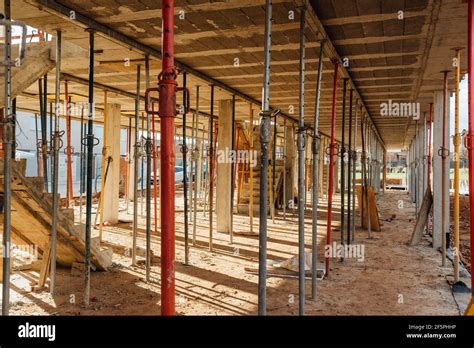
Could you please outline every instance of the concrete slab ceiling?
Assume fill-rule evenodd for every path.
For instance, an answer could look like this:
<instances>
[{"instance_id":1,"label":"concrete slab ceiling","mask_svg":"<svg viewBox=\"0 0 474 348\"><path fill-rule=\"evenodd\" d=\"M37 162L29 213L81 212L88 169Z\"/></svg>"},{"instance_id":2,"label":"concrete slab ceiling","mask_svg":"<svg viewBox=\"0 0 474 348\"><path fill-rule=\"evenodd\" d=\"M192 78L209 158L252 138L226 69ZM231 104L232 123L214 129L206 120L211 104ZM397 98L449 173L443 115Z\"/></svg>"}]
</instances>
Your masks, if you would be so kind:
<instances>
[{"instance_id":1,"label":"concrete slab ceiling","mask_svg":"<svg viewBox=\"0 0 474 348\"><path fill-rule=\"evenodd\" d=\"M311 126L314 110L316 71L318 62L320 33L316 30L318 22L322 24L339 57L349 59L348 72L387 148L405 148L414 134L414 122L411 118L380 116L381 104L390 99L397 102L421 102L421 112L427 111L434 90L442 88L442 70L452 70L453 47L467 47L467 4L460 0L311 0L313 14L306 29L306 120ZM175 21L176 57L178 61L234 89L256 101L260 101L263 70L264 0L193 1L177 0ZM13 17L41 30L52 33L61 28L64 40L84 48L88 46L88 35L84 30L86 25L61 13L50 4L59 4L155 50L161 50L161 2L152 0L131 1L109 0L15 0L12 4ZM270 101L272 106L280 108L291 117L298 118L299 7L306 2L300 1L273 0L272 68ZM130 93L135 93L135 64L144 64L142 52L99 32L96 41L96 82L115 87ZM332 56L325 58L322 86L320 131L329 133L331 105L332 66ZM192 92L191 107L195 106L195 86L200 85L200 111L210 112L209 81L188 73L188 86ZM87 58L66 58L63 63L63 72L87 80L88 67ZM34 83L18 100L19 109L38 110L37 87ZM109 102L122 104L122 112L130 116L134 113L134 99L123 95L109 93ZM249 119L249 101L237 96L237 119ZM77 100L86 100L87 86L71 81L70 90ZM156 57L151 57L151 81L154 85L162 63ZM341 124L342 81L339 81L337 125ZM216 88L216 101L231 98L230 93L223 88ZM49 78L49 91L53 97L53 78ZM100 105L103 95L99 90L95 99ZM466 50L462 55L462 67L466 68ZM335 136L340 140L341 130L339 125ZM253 107L257 111L260 106L255 103Z\"/></svg>"}]
</instances>

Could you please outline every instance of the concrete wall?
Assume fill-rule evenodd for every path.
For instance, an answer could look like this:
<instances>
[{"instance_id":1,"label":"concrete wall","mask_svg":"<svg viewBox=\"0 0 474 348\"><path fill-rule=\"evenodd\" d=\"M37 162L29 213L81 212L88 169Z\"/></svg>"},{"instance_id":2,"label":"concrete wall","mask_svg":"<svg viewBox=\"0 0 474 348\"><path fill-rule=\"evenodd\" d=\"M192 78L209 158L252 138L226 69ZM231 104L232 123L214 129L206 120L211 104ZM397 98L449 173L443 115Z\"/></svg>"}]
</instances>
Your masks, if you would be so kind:
<instances>
[{"instance_id":1,"label":"concrete wall","mask_svg":"<svg viewBox=\"0 0 474 348\"><path fill-rule=\"evenodd\" d=\"M227 158L222 154L226 153L232 149L232 100L221 100L219 103L219 122L217 154L216 173L217 178L216 187L216 200L217 232L230 233L231 225L231 185L232 179L231 172L232 164L229 158Z\"/></svg>"},{"instance_id":2,"label":"concrete wall","mask_svg":"<svg viewBox=\"0 0 474 348\"><path fill-rule=\"evenodd\" d=\"M120 129L121 107L119 104L107 104L107 122L105 132L107 144L106 145L106 157L110 156L112 160L109 165L109 168L105 183L104 192L104 221L114 223L118 222L119 200L120 170Z\"/></svg>"}]
</instances>

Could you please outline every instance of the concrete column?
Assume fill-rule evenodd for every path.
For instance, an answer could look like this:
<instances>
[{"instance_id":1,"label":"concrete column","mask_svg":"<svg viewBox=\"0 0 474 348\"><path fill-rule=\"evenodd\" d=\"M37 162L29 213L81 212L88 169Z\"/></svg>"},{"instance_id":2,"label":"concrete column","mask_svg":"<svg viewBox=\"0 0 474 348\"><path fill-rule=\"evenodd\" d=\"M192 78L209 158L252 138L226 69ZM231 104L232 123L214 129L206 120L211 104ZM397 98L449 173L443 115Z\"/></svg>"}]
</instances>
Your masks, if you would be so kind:
<instances>
[{"instance_id":1,"label":"concrete column","mask_svg":"<svg viewBox=\"0 0 474 348\"><path fill-rule=\"evenodd\" d=\"M232 167L231 158L226 155L232 150L232 100L221 100L219 103L218 116L219 114L219 125L217 151L217 165L216 200L217 232L230 233L231 225L231 178L231 169Z\"/></svg>"},{"instance_id":2,"label":"concrete column","mask_svg":"<svg viewBox=\"0 0 474 348\"><path fill-rule=\"evenodd\" d=\"M107 127L104 131L107 139L106 150L107 148L106 156L112 158L106 178L104 190L104 221L112 223L118 222L119 202L120 169L120 132L121 110L121 104L107 104Z\"/></svg>"},{"instance_id":3,"label":"concrete column","mask_svg":"<svg viewBox=\"0 0 474 348\"><path fill-rule=\"evenodd\" d=\"M441 172L442 164L442 157L438 155L438 151L442 145L443 115L443 91L437 91L434 93L433 138L433 225L433 248L440 248L442 244L442 204L442 175L445 175L446 184L445 189L445 231L449 233L449 161L449 156L446 160L445 174ZM449 134L450 130L449 111L449 95L447 101L447 114L445 139L446 147L449 147Z\"/></svg>"},{"instance_id":4,"label":"concrete column","mask_svg":"<svg viewBox=\"0 0 474 348\"><path fill-rule=\"evenodd\" d=\"M285 193L287 202L284 203L288 206L288 201L294 199L294 193L293 189L294 185L294 174L295 152L295 137L294 130L293 126L288 126L287 124L286 129L286 142L284 145L284 154L286 158L286 162L285 175L286 175L285 182L286 187L285 188Z\"/></svg>"}]
</instances>

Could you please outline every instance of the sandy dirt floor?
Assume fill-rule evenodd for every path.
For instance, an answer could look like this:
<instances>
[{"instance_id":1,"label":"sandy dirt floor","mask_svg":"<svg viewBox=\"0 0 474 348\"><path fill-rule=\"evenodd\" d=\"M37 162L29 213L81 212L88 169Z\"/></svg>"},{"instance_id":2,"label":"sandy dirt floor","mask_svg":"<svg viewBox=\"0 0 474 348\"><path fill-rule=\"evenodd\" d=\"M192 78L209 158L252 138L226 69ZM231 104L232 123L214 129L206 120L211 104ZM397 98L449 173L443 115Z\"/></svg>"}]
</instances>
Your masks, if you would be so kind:
<instances>
[{"instance_id":1,"label":"sandy dirt floor","mask_svg":"<svg viewBox=\"0 0 474 348\"><path fill-rule=\"evenodd\" d=\"M402 191L388 191L380 196L378 203L383 232L374 232L372 240L367 238L367 231L357 228L355 243L365 248L364 261L353 258L331 259L330 278L318 282L316 300L310 300L311 282L306 281L306 315L460 315L447 280L452 273L452 263L442 269L440 254L431 247L426 238L416 247L408 246L414 222L414 205L408 202L408 195ZM115 245L114 264L109 272L93 272L91 283L91 305L87 309L82 306L83 279L81 274L72 276L70 269L58 269L57 290L53 298L47 290L31 292L31 283L37 279L39 273L31 271L15 272L12 278L11 315L160 315L160 309L160 241L159 234L153 233L152 248L155 256L151 271L152 282L146 283L142 256L138 266L131 266L130 250L131 242L131 222L125 222L117 225L104 227L104 241ZM245 267L258 266L258 236L234 235L234 244L229 244L229 234L214 233L214 251L208 251L209 220L200 209L197 216L197 241L194 247L190 241L190 265L184 266L183 213L176 214L176 310L179 315L255 315L257 311L257 275L245 272ZM285 221L279 211L276 221L268 221L268 261L282 261L297 254L297 217L289 212ZM267 283L268 315L298 315L298 280L269 277ZM319 207L318 236L319 244L319 261L323 262L323 249L326 238L326 201L321 199ZM249 216L234 215L234 228L235 232L249 232ZM340 201L336 200L333 224L333 240L339 241ZM306 246L308 251L311 244L311 216L308 210L306 217ZM145 243L144 218L139 219L138 245L143 247ZM131 221L131 217L122 206L121 220ZM258 232L258 218L254 218L254 230ZM182 199L178 198L178 211L182 206ZM399 200L403 201L403 209L399 208ZM357 218L358 228L361 221Z\"/></svg>"},{"instance_id":2,"label":"sandy dirt floor","mask_svg":"<svg viewBox=\"0 0 474 348\"><path fill-rule=\"evenodd\" d=\"M465 195L461 195L459 200L460 214L459 228L460 234L460 249L461 259L470 273L470 217L469 200L469 196ZM453 198L451 195L451 211L452 211L453 204L452 202ZM451 215L451 222L454 216Z\"/></svg>"}]
</instances>

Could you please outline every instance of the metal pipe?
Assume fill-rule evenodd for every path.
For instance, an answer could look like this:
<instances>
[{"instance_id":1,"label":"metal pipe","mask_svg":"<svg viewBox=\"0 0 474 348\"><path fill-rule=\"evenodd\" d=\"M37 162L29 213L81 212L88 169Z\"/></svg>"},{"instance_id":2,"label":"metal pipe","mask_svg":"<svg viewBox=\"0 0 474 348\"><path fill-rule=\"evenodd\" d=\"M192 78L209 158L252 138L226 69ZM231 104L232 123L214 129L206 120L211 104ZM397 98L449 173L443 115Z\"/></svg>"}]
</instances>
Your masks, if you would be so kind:
<instances>
[{"instance_id":1,"label":"metal pipe","mask_svg":"<svg viewBox=\"0 0 474 348\"><path fill-rule=\"evenodd\" d=\"M415 129L414 148L415 170L415 182L414 180L415 188L415 207L416 213L418 213L419 207L419 187L418 183L419 175L419 148L418 125L418 121L416 121Z\"/></svg>"},{"instance_id":2,"label":"metal pipe","mask_svg":"<svg viewBox=\"0 0 474 348\"><path fill-rule=\"evenodd\" d=\"M415 132L414 145L415 172L415 206L416 212L418 212L419 206L419 154L419 123L420 122L416 121L415 126Z\"/></svg>"},{"instance_id":3,"label":"metal pipe","mask_svg":"<svg viewBox=\"0 0 474 348\"><path fill-rule=\"evenodd\" d=\"M364 171L365 173L365 195L367 211L367 219L368 237L372 239L371 230L371 215L369 195L370 182L370 178L368 178L367 168L366 167ZM370 130L369 125L369 120L367 115L365 113L365 117L367 124L367 128L366 126L367 131L368 153L368 157L366 157L367 166L369 167L369 173L370 175L371 144L369 141Z\"/></svg>"},{"instance_id":4,"label":"metal pipe","mask_svg":"<svg viewBox=\"0 0 474 348\"><path fill-rule=\"evenodd\" d=\"M195 184L195 176L196 178L195 172L196 160L195 156L196 152L196 142L197 132L196 115L195 111L192 112L191 127L191 136L190 143L191 141L190 162L190 185L188 185L188 191L189 203L191 211L190 217L191 217L190 221L193 222L194 227L194 198L193 193L196 187Z\"/></svg>"},{"instance_id":5,"label":"metal pipe","mask_svg":"<svg viewBox=\"0 0 474 348\"><path fill-rule=\"evenodd\" d=\"M310 136L307 125L305 130L304 136L305 142L304 164L305 168L305 176L304 181L305 179L304 185L305 189L304 202L304 210L306 214L306 212L308 208L308 202L307 204L308 199L308 195L309 177L307 174L308 172L308 167L311 165L307 163L311 162L310 161L311 155L307 149L308 149L306 145L310 143L309 138L313 136L312 133ZM312 144L312 139L311 142Z\"/></svg>"},{"instance_id":6,"label":"metal pipe","mask_svg":"<svg viewBox=\"0 0 474 348\"><path fill-rule=\"evenodd\" d=\"M412 172L411 174L412 161L411 146L411 142L408 146L407 153L407 188L409 199L411 199L411 195L412 191L411 190L412 182L411 178Z\"/></svg>"},{"instance_id":7,"label":"metal pipe","mask_svg":"<svg viewBox=\"0 0 474 348\"><path fill-rule=\"evenodd\" d=\"M231 146L232 150L235 150L234 159L235 163L231 163L231 170L230 201L230 215L229 219L230 223L230 229L229 233L230 243L231 245L233 242L233 206L234 202L235 180L236 172L235 167L237 164L237 150L235 142L235 113L236 113L235 109L236 99L234 94L232 97L232 103L231 126L232 124L231 131ZM237 141L237 147L238 145L238 139Z\"/></svg>"},{"instance_id":8,"label":"metal pipe","mask_svg":"<svg viewBox=\"0 0 474 348\"><path fill-rule=\"evenodd\" d=\"M131 175L130 166L131 159L132 137L132 119L130 116L128 119L129 122L127 132L127 178L125 188L126 186L125 199L127 215L129 213L130 191L130 173Z\"/></svg>"},{"instance_id":9,"label":"metal pipe","mask_svg":"<svg viewBox=\"0 0 474 348\"><path fill-rule=\"evenodd\" d=\"M305 129L304 121L305 103L304 95L305 73L305 41L306 7L302 7L300 13L300 44L299 53L300 57L299 82L299 102L298 157L298 248L299 282L299 314L300 316L304 315L305 297L305 244L304 211L304 205L306 193L305 182L305 139L304 135Z\"/></svg>"},{"instance_id":10,"label":"metal pipe","mask_svg":"<svg viewBox=\"0 0 474 348\"><path fill-rule=\"evenodd\" d=\"M352 214L352 236L351 241L354 242L355 240L355 236L356 214L356 207L355 203L356 191L356 182L357 160L357 150L358 116L358 100L356 100L355 120L354 139L354 149L352 161L353 161L352 182L353 195L352 196L352 207L353 205Z\"/></svg>"},{"instance_id":11,"label":"metal pipe","mask_svg":"<svg viewBox=\"0 0 474 348\"><path fill-rule=\"evenodd\" d=\"M15 97L12 101L12 116L11 114L12 122L12 144L11 159L13 159L13 161L16 157L16 149L17 145L16 138L16 120L17 100Z\"/></svg>"},{"instance_id":12,"label":"metal pipe","mask_svg":"<svg viewBox=\"0 0 474 348\"><path fill-rule=\"evenodd\" d=\"M410 147L408 146L406 153L406 171L405 175L406 183L406 190L408 193L409 195L410 191L410 160L411 162L410 153Z\"/></svg>"},{"instance_id":13,"label":"metal pipe","mask_svg":"<svg viewBox=\"0 0 474 348\"><path fill-rule=\"evenodd\" d=\"M204 184L203 205L203 213L204 217L206 217L207 207L208 202L207 201L208 183L209 181L210 161L210 153L209 155L211 142L210 140L212 131L211 130L211 117L209 117L208 120L208 132L207 141L208 141L206 149L205 166L205 178L203 186ZM214 109L213 108L213 102L211 102L210 108ZM213 96L213 91L211 85L211 96ZM203 132L203 138L204 136L204 130Z\"/></svg>"},{"instance_id":14,"label":"metal pipe","mask_svg":"<svg viewBox=\"0 0 474 348\"><path fill-rule=\"evenodd\" d=\"M348 143L349 147L347 159L348 167L347 171L348 175L348 185L347 200L348 206L347 217L348 215L347 222L347 235L346 239L348 244L350 244L351 240L351 203L352 205L351 198L351 166L352 158L354 157L354 153L352 147L352 126L353 122L352 118L353 108L353 91L352 87L350 91L349 112L349 136Z\"/></svg>"},{"instance_id":15,"label":"metal pipe","mask_svg":"<svg viewBox=\"0 0 474 348\"><path fill-rule=\"evenodd\" d=\"M385 150L383 150L383 186L383 192L384 194L386 189L387 175L387 151Z\"/></svg>"},{"instance_id":16,"label":"metal pipe","mask_svg":"<svg viewBox=\"0 0 474 348\"><path fill-rule=\"evenodd\" d=\"M365 171L366 167L365 166L366 162L365 141L364 115L361 108L361 119L360 123L361 129L361 147L362 147L360 163L361 161L361 198L360 215L360 219L361 227L364 228L364 216L366 208L365 205L365 191L366 187L365 178Z\"/></svg>"},{"instance_id":17,"label":"metal pipe","mask_svg":"<svg viewBox=\"0 0 474 348\"><path fill-rule=\"evenodd\" d=\"M143 218L144 212L144 204L143 200L144 196L144 156L145 158L144 149L144 138L145 138L143 134L144 132L144 124L145 118L143 112L141 114L141 127L140 140L140 144L142 145L140 149L141 154L140 159L140 210L140 214Z\"/></svg>"},{"instance_id":18,"label":"metal pipe","mask_svg":"<svg viewBox=\"0 0 474 348\"><path fill-rule=\"evenodd\" d=\"M190 185L188 185L189 189L189 203L191 210L190 221L194 223L194 208L193 210L194 204L194 192L195 188L196 166L197 165L196 160L196 150L197 132L196 115L195 110L192 114L192 118L191 121L192 125L191 130L191 138L190 167Z\"/></svg>"},{"instance_id":19,"label":"metal pipe","mask_svg":"<svg viewBox=\"0 0 474 348\"><path fill-rule=\"evenodd\" d=\"M211 112L210 121L210 126L209 130L210 134L209 151L209 166L210 164L209 173L209 251L212 251L213 245L213 206L214 184L214 123L214 85L211 85L211 96L210 114Z\"/></svg>"},{"instance_id":20,"label":"metal pipe","mask_svg":"<svg viewBox=\"0 0 474 348\"><path fill-rule=\"evenodd\" d=\"M249 179L249 196L250 194L249 203L249 209L250 229L250 233L253 233L253 214L254 216L253 207L253 200L254 202L253 195L254 192L253 187L253 176L254 170L253 165L254 149L254 145L253 122L254 124L253 113L252 104L248 104L250 105L250 120L249 139L250 157L249 155L250 160Z\"/></svg>"},{"instance_id":21,"label":"metal pipe","mask_svg":"<svg viewBox=\"0 0 474 348\"><path fill-rule=\"evenodd\" d=\"M341 166L340 171L341 179L340 177L341 186L340 190L341 194L341 206L340 217L341 221L340 232L340 239L341 245L344 245L345 220L345 152L346 154L345 145L345 129L346 107L347 85L347 79L343 79L343 87L342 110L342 131L341 129L342 136L341 143L342 141L340 155L341 153ZM341 262L344 258L344 253L342 253Z\"/></svg>"},{"instance_id":22,"label":"metal pipe","mask_svg":"<svg viewBox=\"0 0 474 348\"><path fill-rule=\"evenodd\" d=\"M42 165L40 159L39 143L38 128L38 115L39 114L35 113L35 138L36 150L37 170L37 176L42 176L42 172L41 167Z\"/></svg>"},{"instance_id":23,"label":"metal pipe","mask_svg":"<svg viewBox=\"0 0 474 348\"><path fill-rule=\"evenodd\" d=\"M416 162L415 143L415 139L412 139L410 147L411 147L411 162L410 160L411 168L410 176L411 180L411 199L414 204L416 200Z\"/></svg>"},{"instance_id":24,"label":"metal pipe","mask_svg":"<svg viewBox=\"0 0 474 348\"><path fill-rule=\"evenodd\" d=\"M94 135L93 131L94 103L94 89L93 85L94 81L94 30L90 28L86 30L89 32L89 77L88 100L88 122L87 145L87 169L86 192L86 213L85 236L85 281L84 302L86 307L89 306L90 296L90 282L91 260L91 236L92 202L92 191L93 169L93 157Z\"/></svg>"},{"instance_id":25,"label":"metal pipe","mask_svg":"<svg viewBox=\"0 0 474 348\"><path fill-rule=\"evenodd\" d=\"M365 213L367 216L368 238L371 238L371 230L369 226L370 222L370 213L368 197L368 188L367 169L367 165L366 167L368 161L366 147L367 130L367 126L364 127L365 120L364 119L364 115L361 115L361 130L362 152L361 156L362 172L362 179L361 202L362 200L361 209L361 226L364 227L364 219Z\"/></svg>"},{"instance_id":26,"label":"metal pipe","mask_svg":"<svg viewBox=\"0 0 474 348\"><path fill-rule=\"evenodd\" d=\"M50 126L49 139L50 148L50 152L53 152L53 141L54 137L53 126L53 104L51 101L49 104L50 108L49 112ZM52 181L53 174L52 157L51 155L49 159L50 165L50 170L51 168L50 176L51 180L50 181L51 186L50 188L50 192L54 191L53 190L53 179Z\"/></svg>"},{"instance_id":27,"label":"metal pipe","mask_svg":"<svg viewBox=\"0 0 474 348\"><path fill-rule=\"evenodd\" d=\"M268 200L268 148L270 133L270 112L269 108L270 86L270 71L271 49L272 15L272 0L266 0L265 15L264 67L263 87L262 96L262 109L260 113L261 118L260 131L261 154L260 169L260 187L259 236L259 266L258 289L258 314L262 316L266 314L266 291L267 235L267 222Z\"/></svg>"},{"instance_id":28,"label":"metal pipe","mask_svg":"<svg viewBox=\"0 0 474 348\"><path fill-rule=\"evenodd\" d=\"M43 173L45 180L45 190L47 193L49 188L48 185L48 180L51 176L48 173L48 164L49 152L48 147L47 114L47 108L48 100L47 102L48 87L47 83L48 79L48 75L46 73L43 78L43 103L42 101L43 106L44 126L44 142L42 138L42 151L44 155L43 163L44 167L43 169ZM49 146L52 147L52 116L51 114L50 135L50 141ZM50 111L52 115L52 104L50 104ZM52 185L52 179L50 184ZM52 192L52 186L51 190Z\"/></svg>"},{"instance_id":29,"label":"metal pipe","mask_svg":"<svg viewBox=\"0 0 474 348\"><path fill-rule=\"evenodd\" d=\"M83 194L85 191L85 180L84 155L85 150L84 135L86 131L84 121L84 109L82 106L81 110L80 123L80 140L81 138L80 145L80 196L79 215L79 219L80 223L82 223L83 201Z\"/></svg>"},{"instance_id":30,"label":"metal pipe","mask_svg":"<svg viewBox=\"0 0 474 348\"><path fill-rule=\"evenodd\" d=\"M367 140L368 144L367 148L370 152L366 158L367 166L368 167L365 171L366 182L365 189L365 196L367 207L367 229L369 238L372 238L372 221L370 213L369 188L370 190L371 184L370 180L372 176L371 171L372 168L370 162L372 158L372 150L371 146L372 144L370 136L371 132L370 123L367 114L365 114L365 119L367 123Z\"/></svg>"},{"instance_id":31,"label":"metal pipe","mask_svg":"<svg viewBox=\"0 0 474 348\"><path fill-rule=\"evenodd\" d=\"M182 149L183 171L183 184L184 206L184 233L185 255L185 260L184 264L187 265L189 264L189 237L188 214L188 198L187 175L188 172L187 167L187 154L188 152L186 136L186 129L187 113L186 109L187 101L186 86L187 82L186 76L186 72L183 72L182 82L183 84L183 108L182 143Z\"/></svg>"},{"instance_id":32,"label":"metal pipe","mask_svg":"<svg viewBox=\"0 0 474 348\"><path fill-rule=\"evenodd\" d=\"M318 228L317 224L318 220L318 200L319 166L319 160L318 160L320 141L320 137L318 133L319 125L320 105L321 85L323 69L324 49L325 41L323 40L320 44L316 90L314 120L314 132L312 146L312 227L312 268L311 266L312 274L311 278L312 290L312 299L316 299L317 285L317 236ZM284 135L285 139L284 143L286 143L286 121L285 124L285 133ZM286 191L286 187L284 185L284 192ZM286 205L286 201L284 201L284 206Z\"/></svg>"},{"instance_id":33,"label":"metal pipe","mask_svg":"<svg viewBox=\"0 0 474 348\"><path fill-rule=\"evenodd\" d=\"M96 214L95 221L97 219L98 214L100 212L99 228L99 240L101 243L102 239L103 221L104 223L103 215L103 211L105 195L104 196L105 188L106 178L109 164L107 160L107 112L108 106L107 91L104 91L104 100L103 123L103 141L102 154L101 187L99 205L98 213ZM93 225L96 226L96 221Z\"/></svg>"},{"instance_id":34,"label":"metal pipe","mask_svg":"<svg viewBox=\"0 0 474 348\"><path fill-rule=\"evenodd\" d=\"M427 182L428 186L431 186L431 170L432 156L431 152L432 142L432 131L433 111L433 103L430 103L429 116L428 138L428 157L427 162L428 160L427 178Z\"/></svg>"},{"instance_id":35,"label":"metal pipe","mask_svg":"<svg viewBox=\"0 0 474 348\"><path fill-rule=\"evenodd\" d=\"M273 125L273 133L272 160L272 169L271 173L272 177L271 198L270 206L271 212L272 221L275 222L275 215L276 193L276 149L277 143L276 145L277 139L277 116L275 116L273 120L274 124Z\"/></svg>"},{"instance_id":36,"label":"metal pipe","mask_svg":"<svg viewBox=\"0 0 474 348\"><path fill-rule=\"evenodd\" d=\"M47 120L48 112L48 74L44 74L43 79L43 105L44 121L45 143L46 165L48 162L48 139L47 141L48 133L48 129L47 131L48 124ZM47 192L47 187L46 190Z\"/></svg>"},{"instance_id":37,"label":"metal pipe","mask_svg":"<svg viewBox=\"0 0 474 348\"><path fill-rule=\"evenodd\" d=\"M198 193L198 189L197 185L198 183L196 179L198 176L197 174L194 180L194 199L193 206L194 204L193 211L193 245L196 245L196 239L197 219L197 207ZM199 90L200 86L198 84L196 87L196 112L195 110L196 118L196 126L195 139L198 134L199 118ZM200 148L195 147L195 151L196 161L201 155ZM196 162L195 168L196 174L202 168L198 168L198 163Z\"/></svg>"},{"instance_id":38,"label":"metal pipe","mask_svg":"<svg viewBox=\"0 0 474 348\"><path fill-rule=\"evenodd\" d=\"M61 31L57 31L56 42L56 60L55 99L55 128L53 140L53 188L52 192L53 196L52 203L52 213L51 236L51 259L50 282L50 291L53 295L55 290L56 262L56 251L57 231L57 227L59 203L58 200L59 196L58 192L59 170L59 153L61 137L62 133L60 133L59 124L60 102L60 77L59 79L61 68L61 41L62 35Z\"/></svg>"},{"instance_id":39,"label":"metal pipe","mask_svg":"<svg viewBox=\"0 0 474 348\"><path fill-rule=\"evenodd\" d=\"M45 103L45 99L43 96L43 86L41 78L38 82L39 92L40 112L41 134L41 143L42 165L43 167L41 172L44 178L44 184L46 193L49 189L48 184L48 151L47 128L47 109L46 111L47 106Z\"/></svg>"},{"instance_id":40,"label":"metal pipe","mask_svg":"<svg viewBox=\"0 0 474 348\"><path fill-rule=\"evenodd\" d=\"M236 160L234 166L234 174L233 178L234 186L234 190L237 189L237 202L235 203L239 204L240 202L242 190L244 175L247 165L247 163L237 163L240 162ZM234 147L236 151L236 157L237 155L237 149L239 148L241 135L242 133L242 138L244 138L243 134L244 130L240 128L238 128L236 134L236 143Z\"/></svg>"},{"instance_id":41,"label":"metal pipe","mask_svg":"<svg viewBox=\"0 0 474 348\"><path fill-rule=\"evenodd\" d=\"M174 0L162 0L162 70L159 76L159 113L161 120L160 180L161 184L160 206L161 220L161 301L162 315L175 315L175 208L174 167L175 162L174 145L174 126L176 114L176 93L177 85L176 81L177 73L174 66Z\"/></svg>"},{"instance_id":42,"label":"metal pipe","mask_svg":"<svg viewBox=\"0 0 474 348\"><path fill-rule=\"evenodd\" d=\"M149 282L150 281L151 259L151 220L152 216L151 211L151 179L152 157L152 138L150 114L148 110L146 110L146 128L147 134L145 142L146 160L146 268L146 281ZM150 69L149 58L148 54L145 58L145 71L146 85L147 91L150 87ZM146 100L147 104L150 104L150 100Z\"/></svg>"},{"instance_id":43,"label":"metal pipe","mask_svg":"<svg viewBox=\"0 0 474 348\"><path fill-rule=\"evenodd\" d=\"M153 179L153 183L154 215L154 232L157 233L158 229L158 215L157 206L158 208L157 199L157 150L157 146L155 138L156 133L155 132L155 116L154 103L152 103L152 110L151 114L152 120L151 122L152 126L152 130L153 138L152 145L153 151L152 149L153 165L153 175L154 175Z\"/></svg>"},{"instance_id":44,"label":"metal pipe","mask_svg":"<svg viewBox=\"0 0 474 348\"><path fill-rule=\"evenodd\" d=\"M43 116L45 116L44 107L43 88L43 83L42 78L38 79L38 87L39 107L39 111L41 126L42 137L41 142L43 145L43 138L46 140L43 136L43 130L47 131L45 126L43 126ZM38 168L39 173L41 173L43 168Z\"/></svg>"},{"instance_id":45,"label":"metal pipe","mask_svg":"<svg viewBox=\"0 0 474 348\"><path fill-rule=\"evenodd\" d=\"M447 119L447 106L448 84L448 71L444 71L443 96L443 115L442 138L442 147L440 151L442 159L441 163L442 189L442 247L442 266L446 265L447 234L446 227L446 159L449 154L449 149L447 149L446 139Z\"/></svg>"},{"instance_id":46,"label":"metal pipe","mask_svg":"<svg viewBox=\"0 0 474 348\"><path fill-rule=\"evenodd\" d=\"M287 127L287 122L286 118L284 118L284 122L283 129L284 127L283 134L283 142L284 146L283 151L283 199L283 207L282 205L283 213L283 220L286 220L286 207L287 203L286 198L286 178L287 174L286 167L286 149ZM253 172L251 168L251 172L253 175Z\"/></svg>"},{"instance_id":47,"label":"metal pipe","mask_svg":"<svg viewBox=\"0 0 474 348\"><path fill-rule=\"evenodd\" d=\"M3 182L3 242L3 263L2 298L2 316L9 316L10 282L10 268L11 236L11 169L12 135L11 100L11 67L9 63L11 60L12 30L11 25L5 25L5 38L4 59L6 63L4 70L4 79L5 83L4 87L5 101L3 133L4 165ZM7 21L11 20L11 9L10 0L4 0L4 14Z\"/></svg>"},{"instance_id":48,"label":"metal pipe","mask_svg":"<svg viewBox=\"0 0 474 348\"><path fill-rule=\"evenodd\" d=\"M431 153L432 141L432 119L433 103L430 103L429 115L428 124L428 130L427 161L427 189L431 189L431 169L432 157ZM430 219L426 219L425 229L429 229Z\"/></svg>"},{"instance_id":49,"label":"metal pipe","mask_svg":"<svg viewBox=\"0 0 474 348\"><path fill-rule=\"evenodd\" d=\"M454 125L455 127L453 139L454 151L454 205L453 209L454 224L453 228L454 236L453 261L454 267L454 279L455 283L459 281L459 258L460 260L459 251L459 215L460 211L459 204L459 188L460 172L459 174L460 166L460 143L459 120L459 86L461 75L460 71L461 51L460 49L456 49L455 86L455 121Z\"/></svg>"},{"instance_id":50,"label":"metal pipe","mask_svg":"<svg viewBox=\"0 0 474 348\"><path fill-rule=\"evenodd\" d=\"M72 179L72 161L71 154L72 156L71 149L71 117L69 105L70 99L68 91L68 82L66 79L65 84L65 99L64 104L65 102L66 116L66 141L67 171L67 195L66 199L68 208L74 205L73 184Z\"/></svg>"},{"instance_id":51,"label":"metal pipe","mask_svg":"<svg viewBox=\"0 0 474 348\"><path fill-rule=\"evenodd\" d=\"M469 0L468 3L468 111L468 129L467 142L468 154L469 184L470 219L470 221L474 221L474 151L473 147L474 129L474 0ZM465 314L472 314L474 306L474 277L471 276L471 302ZM470 223L470 251L474 250L474 224ZM474 267L474 253L471 251L471 271Z\"/></svg>"},{"instance_id":52,"label":"metal pipe","mask_svg":"<svg viewBox=\"0 0 474 348\"><path fill-rule=\"evenodd\" d=\"M141 65L137 65L136 76L136 81L137 83L136 88L135 111L135 129L134 160L134 170L133 193L133 213L132 236L132 265L136 265L136 245L137 239L138 217L138 186L139 160L141 156L141 143L139 139L139 122L140 92L141 74L140 76Z\"/></svg>"},{"instance_id":53,"label":"metal pipe","mask_svg":"<svg viewBox=\"0 0 474 348\"><path fill-rule=\"evenodd\" d=\"M422 170L423 180L422 195L424 196L427 186L427 144L427 120L426 111L424 114L423 121L422 144L423 166Z\"/></svg>"},{"instance_id":54,"label":"metal pipe","mask_svg":"<svg viewBox=\"0 0 474 348\"><path fill-rule=\"evenodd\" d=\"M331 131L329 151L328 189L327 201L328 201L327 233L327 237L326 246L330 246L331 244L332 205L334 185L334 158L335 152L334 152L336 144L335 143L336 114L336 103L337 95L338 79L338 75L339 61L334 61L333 83L332 102ZM325 262L325 269L326 277L329 277L330 263L330 258L326 255Z\"/></svg>"}]
</instances>

